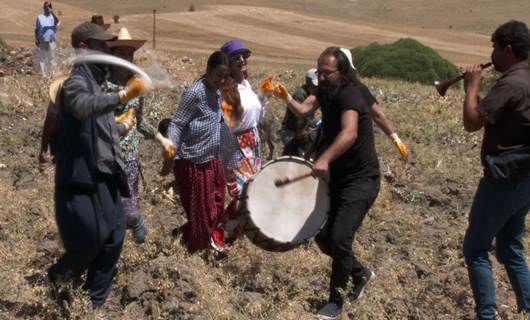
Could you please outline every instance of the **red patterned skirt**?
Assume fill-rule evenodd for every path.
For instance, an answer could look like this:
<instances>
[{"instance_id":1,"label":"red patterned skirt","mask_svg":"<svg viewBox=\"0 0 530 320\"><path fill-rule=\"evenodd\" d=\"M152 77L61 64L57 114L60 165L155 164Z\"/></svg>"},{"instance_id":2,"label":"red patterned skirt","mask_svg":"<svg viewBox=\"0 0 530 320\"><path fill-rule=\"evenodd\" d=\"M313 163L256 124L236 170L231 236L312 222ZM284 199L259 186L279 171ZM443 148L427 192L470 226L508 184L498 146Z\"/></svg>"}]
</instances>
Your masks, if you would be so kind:
<instances>
[{"instance_id":1,"label":"red patterned skirt","mask_svg":"<svg viewBox=\"0 0 530 320\"><path fill-rule=\"evenodd\" d=\"M212 231L216 228L224 225L225 218L224 214L225 184L224 170L221 161L217 159L201 164L196 164L190 161L181 159L175 160L174 171L175 177L179 191L181 201L187 216L188 222L183 228L184 236L184 240L190 252L204 249L208 247Z\"/></svg>"}]
</instances>

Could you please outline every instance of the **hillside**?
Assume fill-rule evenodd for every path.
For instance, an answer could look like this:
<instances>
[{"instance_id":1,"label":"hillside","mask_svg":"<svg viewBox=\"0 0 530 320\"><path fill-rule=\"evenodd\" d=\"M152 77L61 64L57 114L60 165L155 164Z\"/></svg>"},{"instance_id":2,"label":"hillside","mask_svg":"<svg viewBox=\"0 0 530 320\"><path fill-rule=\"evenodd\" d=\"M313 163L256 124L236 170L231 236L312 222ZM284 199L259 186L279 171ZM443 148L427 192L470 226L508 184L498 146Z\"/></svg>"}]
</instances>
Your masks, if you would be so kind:
<instances>
[{"instance_id":1,"label":"hillside","mask_svg":"<svg viewBox=\"0 0 530 320\"><path fill-rule=\"evenodd\" d=\"M207 53L231 37L240 37L254 50L256 59L278 62L312 64L321 49L331 45L350 47L366 45L374 41L386 43L405 37L413 37L437 50L445 57L456 63L472 63L489 59L489 35L498 24L514 17L528 20L527 2L510 0L502 11L498 12L499 6L491 1L473 1L456 7L456 1L441 2L438 7L426 4L412 9L412 2L395 0L383 3L376 1L350 1L342 0L326 1L325 7L317 1L290 1L286 7L278 1L255 2L221 1L194 1L195 12L188 12L189 4L159 0L151 2L110 1L54 1L56 10L62 22L59 34L61 46L69 46L69 31L81 21L88 20L93 13L102 13L110 23L115 13L121 17L119 25L112 25L110 30L116 30L121 26L127 26L134 36L152 40L152 9L158 9L156 40L157 48L190 53ZM0 5L1 12L6 12L6 18L0 25L0 35L12 45L33 46L33 33L35 16L42 10L33 0L4 0ZM456 11L446 11L451 3L455 4ZM436 23L443 18L444 23Z\"/></svg>"},{"instance_id":2,"label":"hillside","mask_svg":"<svg viewBox=\"0 0 530 320\"><path fill-rule=\"evenodd\" d=\"M460 118L462 94L452 90L446 99L440 99L431 87L379 80L365 79L411 150L411 162L403 163L388 139L376 130L377 148L384 177L381 193L356 238L354 249L361 259L376 272L377 277L358 304L346 306L346 317L352 319L472 319L472 298L460 249L472 195L480 174L480 165L478 159L480 136L463 132ZM141 141L140 152L146 183L142 187L141 206L150 230L147 243L140 246L134 244L128 235L119 266L119 273L109 300L102 312L109 319L310 319L326 298L327 275L331 266L312 241L308 245L283 253L270 253L260 249L243 237L230 248L226 260L216 260L206 254L188 255L177 237L171 235L185 220L170 177L162 178L157 175L160 165L158 146L148 141ZM59 255L61 249L54 220L53 201L53 168L38 168L37 159L41 124L44 116L47 81L36 75L16 74L0 78L0 192L3 200L0 205L0 278L0 318L53 319L60 317L87 317L88 304L83 295L75 292L73 308L65 308L49 298L44 271ZM191 56L191 61L169 53L143 52L138 59L145 66L156 62L180 79L175 89L155 92L149 96L146 110L148 119L153 123L172 114L183 86L200 73L204 65L204 56ZM251 65L252 83L268 73L285 82L292 89L300 83L304 68L297 66L273 65L258 62ZM495 265L498 277L498 298L502 319L514 319L516 304L504 273ZM284 106L273 100L267 116L277 129Z\"/></svg>"},{"instance_id":3,"label":"hillside","mask_svg":"<svg viewBox=\"0 0 530 320\"><path fill-rule=\"evenodd\" d=\"M34 19L41 2L34 0L2 0L0 9L7 16L0 24L0 35L11 47L0 51L0 186L0 319L151 319L311 319L326 299L330 263L313 242L284 253L271 253L258 248L244 236L229 248L227 259L217 260L206 252L189 256L174 231L186 221L171 177L160 178L160 149L154 142L142 140L139 149L146 182L141 187L141 207L150 231L146 244L136 245L128 233L119 266L119 273L107 304L96 317L91 313L86 296L73 289L73 305L57 304L49 295L44 272L62 252L55 222L53 202L53 167L38 165L37 158L46 106L49 81L31 70ZM137 53L137 63L146 68L155 68L170 76L169 86L149 94L145 110L147 119L153 124L173 114L182 90L204 71L206 55L230 37L239 36L255 52L249 63L252 84L256 85L263 76L272 75L292 90L302 82L303 74L323 48L332 44L352 47L376 41L391 42L405 36L413 37L432 47L456 63L488 61L491 49L489 34L497 24L515 16L528 21L530 9L527 1L506 0L501 4L488 0L455 1L357 0L228 1L193 1L196 11L188 12L191 1L90 1L54 1L54 5L61 13L60 46L66 49L71 28L97 11L110 21L113 14L120 14L122 23L111 27L127 26L132 34L151 39L152 7L159 9L156 51L149 43ZM364 263L375 271L377 277L357 304L345 306L344 319L428 319L473 319L473 302L461 249L469 208L481 171L479 158L481 135L465 133L461 124L462 91L450 90L445 98L439 98L433 87L379 79L361 79L370 87L411 152L411 160L404 164L388 139L376 128L376 144L383 176L381 193L354 240L354 251ZM499 320L518 319L515 297L503 270L492 257L496 276ZM276 133L285 107L272 99L266 116ZM274 137L277 156L281 149L278 137Z\"/></svg>"}]
</instances>

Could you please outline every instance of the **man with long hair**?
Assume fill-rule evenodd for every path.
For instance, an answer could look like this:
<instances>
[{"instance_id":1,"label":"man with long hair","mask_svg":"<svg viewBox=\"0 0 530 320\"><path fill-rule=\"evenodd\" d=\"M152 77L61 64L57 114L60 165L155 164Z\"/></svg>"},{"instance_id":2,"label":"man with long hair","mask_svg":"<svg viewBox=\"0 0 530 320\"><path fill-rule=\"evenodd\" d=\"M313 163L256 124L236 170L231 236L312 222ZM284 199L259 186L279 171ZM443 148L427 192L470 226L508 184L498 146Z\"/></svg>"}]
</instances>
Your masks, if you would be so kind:
<instances>
[{"instance_id":1,"label":"man with long hair","mask_svg":"<svg viewBox=\"0 0 530 320\"><path fill-rule=\"evenodd\" d=\"M360 226L364 217L376 198L379 190L380 178L378 159L375 148L371 114L372 99L368 100L362 89L363 85L357 78L346 55L337 47L329 47L319 56L317 69L318 81L318 88L316 96L310 96L300 104L289 95L284 85L278 85L274 93L278 97L285 100L292 111L301 116L314 112L320 106L322 114L322 130L323 138L317 149L317 154L313 169L313 175L317 177L328 178L331 200L328 220L322 231L317 235L316 240L321 250L332 258L332 268L328 303L317 313L321 319L336 319L341 315L345 289L351 277L355 288L347 294L352 302L360 297L368 281L374 277L374 273L359 262L352 253L352 244L355 233Z\"/></svg>"}]
</instances>

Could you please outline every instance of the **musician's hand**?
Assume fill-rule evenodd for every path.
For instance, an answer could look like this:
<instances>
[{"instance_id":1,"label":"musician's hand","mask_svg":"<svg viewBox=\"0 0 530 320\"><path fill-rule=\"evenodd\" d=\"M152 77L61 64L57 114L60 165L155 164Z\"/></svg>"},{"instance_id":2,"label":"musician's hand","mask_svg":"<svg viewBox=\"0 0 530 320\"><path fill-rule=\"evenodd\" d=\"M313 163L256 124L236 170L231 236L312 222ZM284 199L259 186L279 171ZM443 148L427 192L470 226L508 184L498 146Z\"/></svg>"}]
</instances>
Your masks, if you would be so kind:
<instances>
[{"instance_id":1,"label":"musician's hand","mask_svg":"<svg viewBox=\"0 0 530 320\"><path fill-rule=\"evenodd\" d=\"M323 158L319 158L314 164L313 166L312 173L313 176L319 178L328 178L329 174L329 162L325 159Z\"/></svg>"},{"instance_id":2,"label":"musician's hand","mask_svg":"<svg viewBox=\"0 0 530 320\"><path fill-rule=\"evenodd\" d=\"M470 89L474 89L478 90L480 87L482 72L482 67L479 65L469 65L462 68L464 75L465 73L464 80L464 88L466 92Z\"/></svg>"},{"instance_id":3,"label":"musician's hand","mask_svg":"<svg viewBox=\"0 0 530 320\"><path fill-rule=\"evenodd\" d=\"M407 146L404 144L398 136L397 133L392 133L391 136L390 136L395 147L396 147L400 154L403 160L407 161L408 159L409 154Z\"/></svg>"}]
</instances>

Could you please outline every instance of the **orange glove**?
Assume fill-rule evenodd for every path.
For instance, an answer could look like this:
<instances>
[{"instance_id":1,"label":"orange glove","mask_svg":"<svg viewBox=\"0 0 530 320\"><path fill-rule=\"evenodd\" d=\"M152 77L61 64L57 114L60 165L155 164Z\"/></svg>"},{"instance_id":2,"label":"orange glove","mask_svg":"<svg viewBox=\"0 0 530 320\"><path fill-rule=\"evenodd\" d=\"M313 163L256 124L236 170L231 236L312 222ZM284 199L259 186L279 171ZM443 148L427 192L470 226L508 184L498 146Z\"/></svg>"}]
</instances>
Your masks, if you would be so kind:
<instances>
[{"instance_id":1,"label":"orange glove","mask_svg":"<svg viewBox=\"0 0 530 320\"><path fill-rule=\"evenodd\" d=\"M259 91L261 96L264 96L268 94L273 93L274 89L274 86L272 82L272 76L268 76L261 80Z\"/></svg>"},{"instance_id":2,"label":"orange glove","mask_svg":"<svg viewBox=\"0 0 530 320\"><path fill-rule=\"evenodd\" d=\"M231 105L224 101L222 101L220 107L224 114L227 120L230 127L234 127L234 120L232 117L232 112L233 108Z\"/></svg>"},{"instance_id":3,"label":"orange glove","mask_svg":"<svg viewBox=\"0 0 530 320\"><path fill-rule=\"evenodd\" d=\"M137 121L135 113L135 108L129 108L128 111L115 118L115 122L118 124L122 124L125 125L127 131L129 131L132 127L136 125Z\"/></svg>"},{"instance_id":4,"label":"orange glove","mask_svg":"<svg viewBox=\"0 0 530 320\"><path fill-rule=\"evenodd\" d=\"M158 132L155 136L155 138L161 145L163 149L162 151L162 155L164 159L168 160L172 160L175 155L176 151L176 149L171 140L163 136Z\"/></svg>"},{"instance_id":5,"label":"orange glove","mask_svg":"<svg viewBox=\"0 0 530 320\"><path fill-rule=\"evenodd\" d=\"M285 85L281 84L276 84L274 87L274 93L273 91L274 96L283 100L288 103L292 100L292 96L289 93Z\"/></svg>"},{"instance_id":6,"label":"orange glove","mask_svg":"<svg viewBox=\"0 0 530 320\"><path fill-rule=\"evenodd\" d=\"M126 89L120 91L119 94L121 103L125 104L129 101L141 95L145 94L147 89L146 88L145 83L143 79L139 77L133 77L128 81Z\"/></svg>"},{"instance_id":7,"label":"orange glove","mask_svg":"<svg viewBox=\"0 0 530 320\"><path fill-rule=\"evenodd\" d=\"M409 153L407 147L401 140L398 136L397 133L392 133L391 136L390 136L393 142L393 143L398 150L403 160L407 161L408 159Z\"/></svg>"}]
</instances>

